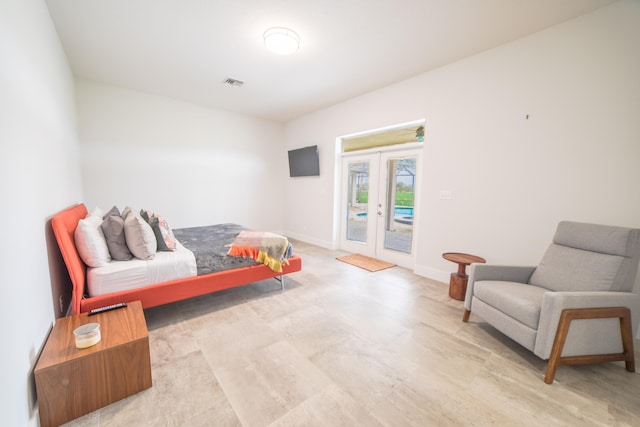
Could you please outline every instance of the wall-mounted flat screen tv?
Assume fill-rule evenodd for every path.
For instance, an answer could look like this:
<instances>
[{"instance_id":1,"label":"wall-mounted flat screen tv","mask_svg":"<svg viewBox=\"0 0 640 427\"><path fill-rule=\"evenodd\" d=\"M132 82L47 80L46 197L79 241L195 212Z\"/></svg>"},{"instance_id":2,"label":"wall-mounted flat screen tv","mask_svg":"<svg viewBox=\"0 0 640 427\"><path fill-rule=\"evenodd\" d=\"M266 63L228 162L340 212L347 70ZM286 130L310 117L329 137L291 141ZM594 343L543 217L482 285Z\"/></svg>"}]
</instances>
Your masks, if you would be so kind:
<instances>
[{"instance_id":1,"label":"wall-mounted flat screen tv","mask_svg":"<svg viewBox=\"0 0 640 427\"><path fill-rule=\"evenodd\" d=\"M288 151L290 177L315 176L319 176L319 154L317 145L311 146Z\"/></svg>"}]
</instances>

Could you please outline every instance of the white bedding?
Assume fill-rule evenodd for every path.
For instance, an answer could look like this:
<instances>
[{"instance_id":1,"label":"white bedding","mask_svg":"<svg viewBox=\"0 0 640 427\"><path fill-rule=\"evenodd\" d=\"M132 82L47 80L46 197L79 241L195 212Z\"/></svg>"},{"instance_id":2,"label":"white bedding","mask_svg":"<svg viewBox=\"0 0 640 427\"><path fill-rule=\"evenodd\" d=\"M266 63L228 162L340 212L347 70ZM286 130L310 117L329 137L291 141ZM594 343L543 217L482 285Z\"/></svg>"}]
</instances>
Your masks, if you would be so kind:
<instances>
[{"instance_id":1,"label":"white bedding","mask_svg":"<svg viewBox=\"0 0 640 427\"><path fill-rule=\"evenodd\" d=\"M87 268L87 289L91 297L116 292L187 277L195 276L197 272L196 262L194 254L178 242L175 251L158 251L153 260L143 260L135 258L129 261L112 261L103 267Z\"/></svg>"}]
</instances>

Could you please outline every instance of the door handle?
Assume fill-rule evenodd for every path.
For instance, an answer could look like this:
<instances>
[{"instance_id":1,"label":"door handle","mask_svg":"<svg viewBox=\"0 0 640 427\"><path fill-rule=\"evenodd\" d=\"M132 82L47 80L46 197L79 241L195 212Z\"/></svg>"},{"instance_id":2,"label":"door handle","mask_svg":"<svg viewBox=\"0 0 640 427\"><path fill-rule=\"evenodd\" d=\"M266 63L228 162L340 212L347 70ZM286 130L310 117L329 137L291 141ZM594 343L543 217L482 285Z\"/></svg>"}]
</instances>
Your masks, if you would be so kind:
<instances>
[{"instance_id":1,"label":"door handle","mask_svg":"<svg viewBox=\"0 0 640 427\"><path fill-rule=\"evenodd\" d=\"M376 213L380 216L383 216L383 213L380 211L379 211Z\"/></svg>"}]
</instances>

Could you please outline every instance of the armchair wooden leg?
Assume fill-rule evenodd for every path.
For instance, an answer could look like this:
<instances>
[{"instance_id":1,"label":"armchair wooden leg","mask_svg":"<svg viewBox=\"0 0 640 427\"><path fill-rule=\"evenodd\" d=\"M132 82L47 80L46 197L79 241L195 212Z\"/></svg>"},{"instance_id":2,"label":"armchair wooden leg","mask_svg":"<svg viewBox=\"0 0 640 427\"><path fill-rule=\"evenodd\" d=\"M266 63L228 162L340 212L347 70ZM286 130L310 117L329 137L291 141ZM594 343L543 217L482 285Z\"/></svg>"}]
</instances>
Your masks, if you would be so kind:
<instances>
[{"instance_id":1,"label":"armchair wooden leg","mask_svg":"<svg viewBox=\"0 0 640 427\"><path fill-rule=\"evenodd\" d=\"M471 312L472 311L468 310L465 309L463 316L463 322L468 322Z\"/></svg>"},{"instance_id":2,"label":"armchair wooden leg","mask_svg":"<svg viewBox=\"0 0 640 427\"><path fill-rule=\"evenodd\" d=\"M618 361L624 361L626 370L630 372L635 372L635 364L630 310L625 307L608 307L604 308L596 308L566 309L562 311L559 322L550 357L548 362L544 380L545 383L552 384L558 367L562 365L590 364L595 363ZM619 318L623 350L622 353L562 357L562 352L568 333L571 321L579 319L615 318Z\"/></svg>"}]
</instances>

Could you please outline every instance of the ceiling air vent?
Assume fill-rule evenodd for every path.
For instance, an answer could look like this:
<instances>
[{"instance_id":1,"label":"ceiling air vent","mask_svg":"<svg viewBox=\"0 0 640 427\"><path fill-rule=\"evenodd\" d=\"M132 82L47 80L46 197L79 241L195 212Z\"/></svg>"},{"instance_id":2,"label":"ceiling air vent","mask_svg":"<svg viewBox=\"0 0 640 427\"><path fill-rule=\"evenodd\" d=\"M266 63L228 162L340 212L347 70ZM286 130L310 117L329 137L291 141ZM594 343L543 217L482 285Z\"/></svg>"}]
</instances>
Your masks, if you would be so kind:
<instances>
[{"instance_id":1,"label":"ceiling air vent","mask_svg":"<svg viewBox=\"0 0 640 427\"><path fill-rule=\"evenodd\" d=\"M244 85L244 82L236 79L231 78L227 78L224 82L224 84L229 86L236 87L240 87Z\"/></svg>"}]
</instances>

